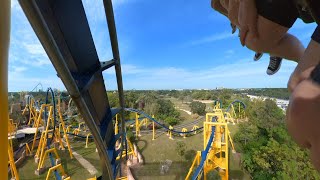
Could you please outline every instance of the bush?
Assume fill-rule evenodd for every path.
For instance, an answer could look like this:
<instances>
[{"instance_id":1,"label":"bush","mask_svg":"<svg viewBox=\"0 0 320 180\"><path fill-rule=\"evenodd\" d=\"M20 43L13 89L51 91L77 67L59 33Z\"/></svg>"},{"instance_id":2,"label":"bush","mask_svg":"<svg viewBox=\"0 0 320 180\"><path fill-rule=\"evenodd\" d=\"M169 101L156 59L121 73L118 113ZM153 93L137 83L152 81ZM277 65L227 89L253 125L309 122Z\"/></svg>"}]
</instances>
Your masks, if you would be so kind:
<instances>
[{"instance_id":1,"label":"bush","mask_svg":"<svg viewBox=\"0 0 320 180\"><path fill-rule=\"evenodd\" d=\"M187 161L192 163L195 157L195 155L198 153L194 150L188 150L187 152L186 150L184 157L185 155L185 158Z\"/></svg>"},{"instance_id":2,"label":"bush","mask_svg":"<svg viewBox=\"0 0 320 180\"><path fill-rule=\"evenodd\" d=\"M184 142L180 141L181 142L177 142L176 145L176 150L179 156L181 156L181 157L185 155L186 149L186 144Z\"/></svg>"},{"instance_id":3,"label":"bush","mask_svg":"<svg viewBox=\"0 0 320 180\"><path fill-rule=\"evenodd\" d=\"M177 119L173 117L167 117L164 121L168 124L172 126L176 125L178 123L178 119Z\"/></svg>"},{"instance_id":4,"label":"bush","mask_svg":"<svg viewBox=\"0 0 320 180\"><path fill-rule=\"evenodd\" d=\"M195 101L194 101L188 106L191 108L191 112L195 114L197 113L197 114L201 115L205 115L206 111L205 112L206 107L207 106L203 103Z\"/></svg>"}]
</instances>

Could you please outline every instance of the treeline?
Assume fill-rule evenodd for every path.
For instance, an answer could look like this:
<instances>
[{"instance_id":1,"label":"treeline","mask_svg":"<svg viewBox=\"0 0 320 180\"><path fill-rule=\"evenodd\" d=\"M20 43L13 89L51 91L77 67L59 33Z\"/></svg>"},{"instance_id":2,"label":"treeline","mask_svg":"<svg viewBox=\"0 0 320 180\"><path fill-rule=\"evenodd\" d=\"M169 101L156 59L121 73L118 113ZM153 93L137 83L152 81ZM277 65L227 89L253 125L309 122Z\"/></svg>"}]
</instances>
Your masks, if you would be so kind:
<instances>
[{"instance_id":1,"label":"treeline","mask_svg":"<svg viewBox=\"0 0 320 180\"><path fill-rule=\"evenodd\" d=\"M248 122L239 124L239 131L234 136L235 145L238 152L242 153L242 165L251 175L253 179L263 180L266 179L320 179L319 175L312 165L307 151L300 148L297 145L290 137L285 126L285 116L281 110L276 105L274 101L270 100L262 101L257 100L249 103L247 110Z\"/></svg>"},{"instance_id":2,"label":"treeline","mask_svg":"<svg viewBox=\"0 0 320 180\"><path fill-rule=\"evenodd\" d=\"M273 98L284 99L288 100L290 96L290 94L287 88L266 88L262 89L250 89L242 91L243 92L247 93L251 95L262 96L270 97Z\"/></svg>"}]
</instances>

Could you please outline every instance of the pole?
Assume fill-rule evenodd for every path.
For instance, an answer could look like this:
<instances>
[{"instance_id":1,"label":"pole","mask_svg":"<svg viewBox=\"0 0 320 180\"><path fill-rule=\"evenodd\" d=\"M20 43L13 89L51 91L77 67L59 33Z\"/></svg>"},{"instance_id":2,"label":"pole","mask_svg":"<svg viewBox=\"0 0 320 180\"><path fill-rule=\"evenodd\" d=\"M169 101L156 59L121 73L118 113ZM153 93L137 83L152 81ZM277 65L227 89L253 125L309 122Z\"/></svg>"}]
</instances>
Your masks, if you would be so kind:
<instances>
[{"instance_id":1,"label":"pole","mask_svg":"<svg viewBox=\"0 0 320 180\"><path fill-rule=\"evenodd\" d=\"M4 152L8 149L8 141L7 137L8 129L7 130L8 124L8 54L10 38L10 28L11 0L4 0L0 1L0 5L1 9L0 14L0 81L1 85L0 92L0 102L1 106L0 111L0 120L1 124L0 129L0 143L3 147L0 149L4 150L1 154L0 158L0 162L8 162L8 152ZM0 172L7 172L8 168L7 163L0 163ZM1 173L1 179L8 179L8 173Z\"/></svg>"}]
</instances>

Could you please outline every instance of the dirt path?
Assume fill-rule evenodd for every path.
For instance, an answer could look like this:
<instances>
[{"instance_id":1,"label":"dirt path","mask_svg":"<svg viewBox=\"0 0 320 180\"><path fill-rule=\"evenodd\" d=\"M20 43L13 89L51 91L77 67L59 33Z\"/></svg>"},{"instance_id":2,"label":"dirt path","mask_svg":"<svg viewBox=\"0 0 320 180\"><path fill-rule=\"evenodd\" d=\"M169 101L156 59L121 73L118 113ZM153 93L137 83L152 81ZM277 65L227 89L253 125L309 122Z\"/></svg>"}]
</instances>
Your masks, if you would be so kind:
<instances>
[{"instance_id":1,"label":"dirt path","mask_svg":"<svg viewBox=\"0 0 320 180\"><path fill-rule=\"evenodd\" d=\"M73 151L72 153L73 155L84 168L88 170L88 172L92 175L96 175L98 171L97 170L94 166L80 155L77 152Z\"/></svg>"},{"instance_id":2,"label":"dirt path","mask_svg":"<svg viewBox=\"0 0 320 180\"><path fill-rule=\"evenodd\" d=\"M193 114L189 111L184 109L176 108L183 111L190 115Z\"/></svg>"}]
</instances>

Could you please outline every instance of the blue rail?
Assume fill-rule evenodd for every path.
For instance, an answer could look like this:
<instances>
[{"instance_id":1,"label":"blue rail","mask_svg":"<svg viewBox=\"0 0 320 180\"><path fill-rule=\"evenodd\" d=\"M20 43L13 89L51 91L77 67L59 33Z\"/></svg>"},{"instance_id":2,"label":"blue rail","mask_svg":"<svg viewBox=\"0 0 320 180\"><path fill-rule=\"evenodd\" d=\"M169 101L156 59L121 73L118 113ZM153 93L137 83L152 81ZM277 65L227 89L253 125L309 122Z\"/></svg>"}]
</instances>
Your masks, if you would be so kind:
<instances>
[{"instance_id":1,"label":"blue rail","mask_svg":"<svg viewBox=\"0 0 320 180\"><path fill-rule=\"evenodd\" d=\"M215 131L215 126L212 126L212 131L208 142L206 147L204 151L201 152L201 159L200 163L198 167L193 175L192 180L194 180L198 179L198 177L202 175L203 169L203 168L205 161L207 158L208 153L211 149L211 145L214 139ZM213 118L213 121L217 120Z\"/></svg>"},{"instance_id":2,"label":"blue rail","mask_svg":"<svg viewBox=\"0 0 320 180\"><path fill-rule=\"evenodd\" d=\"M228 112L230 110L231 106L232 105L236 103L239 103L243 105L245 110L246 108L246 107L245 103L239 100L236 100L232 102L228 107L226 111Z\"/></svg>"},{"instance_id":3,"label":"blue rail","mask_svg":"<svg viewBox=\"0 0 320 180\"><path fill-rule=\"evenodd\" d=\"M168 129L170 128L166 126L150 116L144 112L136 109L130 108L125 108L125 111L134 112L138 113L139 114L146 116L144 117L154 122L165 129L169 130L174 133L181 134L189 134L200 130L204 128L202 127L200 127L194 130L189 131L185 132L179 131L172 129Z\"/></svg>"}]
</instances>

